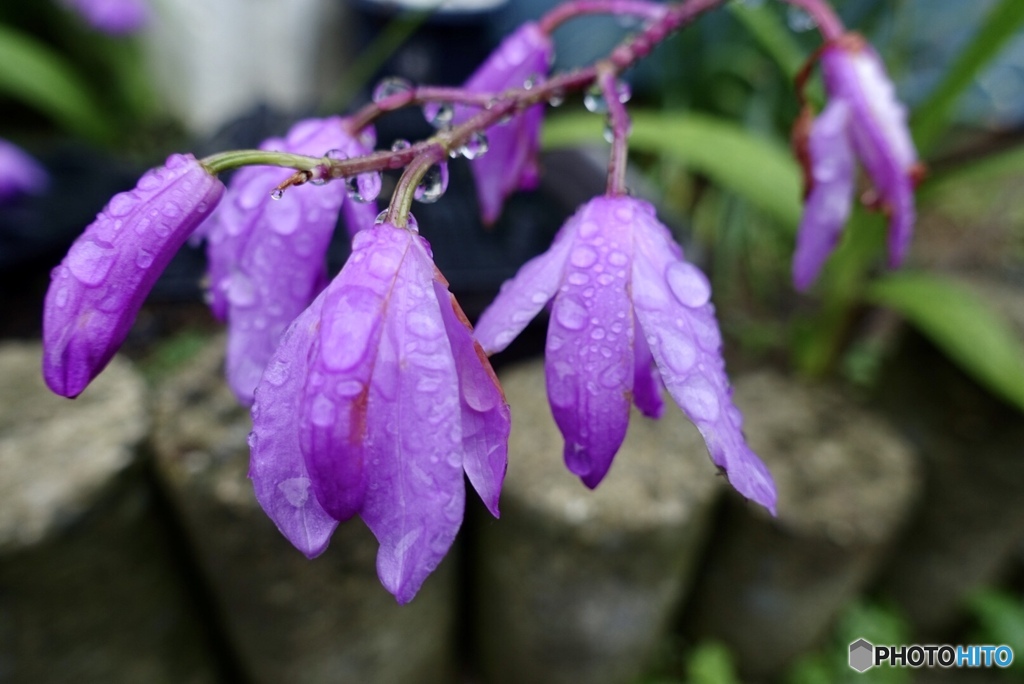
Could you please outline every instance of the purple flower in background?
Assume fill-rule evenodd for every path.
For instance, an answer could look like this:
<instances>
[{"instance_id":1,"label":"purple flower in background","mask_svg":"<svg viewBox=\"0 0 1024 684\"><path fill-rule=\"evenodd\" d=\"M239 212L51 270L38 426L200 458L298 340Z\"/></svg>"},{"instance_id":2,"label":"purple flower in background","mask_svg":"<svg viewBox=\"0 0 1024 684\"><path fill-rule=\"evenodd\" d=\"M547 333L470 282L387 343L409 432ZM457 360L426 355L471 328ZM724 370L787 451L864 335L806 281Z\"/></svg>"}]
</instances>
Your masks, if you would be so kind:
<instances>
[{"instance_id":1,"label":"purple flower in background","mask_svg":"<svg viewBox=\"0 0 1024 684\"><path fill-rule=\"evenodd\" d=\"M30 156L17 146L0 138L0 204L8 201L21 194L40 194L46 189L49 180L46 171Z\"/></svg>"},{"instance_id":2,"label":"purple flower in background","mask_svg":"<svg viewBox=\"0 0 1024 684\"><path fill-rule=\"evenodd\" d=\"M825 86L830 102L810 128L807 144L809 191L798 234L793 266L794 283L798 289L806 289L814 282L827 258L837 244L850 213L855 187L857 159L864 167L873 187L870 204L880 208L889 215L889 263L893 268L902 263L911 237L915 216L913 190L921 169L906 123L906 110L896 99L893 85L885 73L883 64L873 49L857 37L849 36L825 49L821 57Z\"/></svg>"},{"instance_id":3,"label":"purple flower in background","mask_svg":"<svg viewBox=\"0 0 1024 684\"><path fill-rule=\"evenodd\" d=\"M99 31L113 35L122 35L136 32L144 26L150 17L150 7L147 0L62 0L65 5L80 15L90 26Z\"/></svg>"},{"instance_id":4,"label":"purple flower in background","mask_svg":"<svg viewBox=\"0 0 1024 684\"><path fill-rule=\"evenodd\" d=\"M271 200L271 190L295 172L274 167L249 167L238 170L229 184L226 199L200 231L206 239L210 281L209 302L215 315L229 324L226 371L229 384L241 404L251 405L255 388L285 329L327 283L326 254L340 211L351 234L373 225L378 213L375 202L359 203L348 196L345 182L335 182L323 187L300 186L291 188L279 201ZM349 158L370 153L373 140L354 137L340 117L305 120L294 125L285 139L266 140L260 148L321 157L329 151Z\"/></svg>"},{"instance_id":5,"label":"purple flower in background","mask_svg":"<svg viewBox=\"0 0 1024 684\"><path fill-rule=\"evenodd\" d=\"M224 192L224 186L190 155L171 155L164 166L150 171L140 179L135 189L114 196L96 219L74 243L63 261L53 271L44 306L43 331L44 352L43 371L47 385L56 393L68 397L76 397L105 366L124 340L146 296L167 264L193 231L214 209Z\"/></svg>"},{"instance_id":6,"label":"purple flower in background","mask_svg":"<svg viewBox=\"0 0 1024 684\"><path fill-rule=\"evenodd\" d=\"M545 365L548 395L554 417L566 441L564 455L567 467L591 488L599 485L626 435L631 400L648 417L661 415L661 383L702 433L714 463L724 470L739 493L775 512L775 488L767 468L748 447L742 433L742 416L733 404L721 352L721 342L706 277L686 260L667 228L657 221L651 204L628 197L597 197L582 207L561 230L550 250L530 261L508 282L477 324L476 336L487 353L502 351L550 299L554 298L547 336Z\"/></svg>"},{"instance_id":7,"label":"purple flower in background","mask_svg":"<svg viewBox=\"0 0 1024 684\"><path fill-rule=\"evenodd\" d=\"M401 604L409 601L448 551L462 522L465 498L463 472L493 515L498 516L498 499L506 467L509 411L487 358L472 339L471 328L437 270L425 242L413 232L384 223L355 235L352 254L342 271L287 331L255 391L250 473L259 502L284 535L309 558L323 552L337 523L359 514L380 542L377 566L380 580Z\"/></svg>"},{"instance_id":8,"label":"purple flower in background","mask_svg":"<svg viewBox=\"0 0 1024 684\"><path fill-rule=\"evenodd\" d=\"M509 121L487 129L489 151L471 162L483 221L490 226L500 216L504 200L515 191L535 188L538 182L537 154L539 147L539 135L544 105L535 105ZM546 75L550 69L554 54L552 39L534 23L526 23L504 40L501 44L463 85L469 92L498 93L514 88L521 88L529 80L539 75ZM459 105L456 110L454 123L459 124L470 119L477 110Z\"/></svg>"}]
</instances>

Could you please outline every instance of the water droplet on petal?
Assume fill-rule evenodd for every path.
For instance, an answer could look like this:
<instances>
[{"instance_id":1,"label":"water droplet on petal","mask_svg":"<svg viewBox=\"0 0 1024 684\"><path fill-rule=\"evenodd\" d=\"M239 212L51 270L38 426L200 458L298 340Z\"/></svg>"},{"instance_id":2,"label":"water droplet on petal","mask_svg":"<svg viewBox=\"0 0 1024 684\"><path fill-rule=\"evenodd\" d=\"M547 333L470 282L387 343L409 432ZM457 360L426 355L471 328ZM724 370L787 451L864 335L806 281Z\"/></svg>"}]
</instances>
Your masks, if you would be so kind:
<instances>
[{"instance_id":1,"label":"water droplet on petal","mask_svg":"<svg viewBox=\"0 0 1024 684\"><path fill-rule=\"evenodd\" d=\"M362 174L344 179L348 196L354 201L360 203L370 203L377 199L382 188L382 177L380 173L375 171Z\"/></svg>"},{"instance_id":2,"label":"water droplet on petal","mask_svg":"<svg viewBox=\"0 0 1024 684\"><path fill-rule=\"evenodd\" d=\"M284 194L284 190L279 188L275 188L275 189L271 191L270 196L272 200L281 200Z\"/></svg>"},{"instance_id":3,"label":"water droplet on petal","mask_svg":"<svg viewBox=\"0 0 1024 684\"><path fill-rule=\"evenodd\" d=\"M687 381L680 391L681 406L691 419L698 421L713 421L718 418L720 411L720 404L715 390L705 378L697 376Z\"/></svg>"},{"instance_id":4,"label":"water droplet on petal","mask_svg":"<svg viewBox=\"0 0 1024 684\"><path fill-rule=\"evenodd\" d=\"M695 308L707 304L710 298L711 290L710 284L706 276L695 266L687 262L680 261L672 263L667 270L666 277L670 290L678 301L685 306Z\"/></svg>"},{"instance_id":5,"label":"water droplet on petal","mask_svg":"<svg viewBox=\"0 0 1024 684\"><path fill-rule=\"evenodd\" d=\"M104 281L113 266L116 256L116 251L113 246L100 244L91 240L85 240L74 243L66 258L66 264L72 275L84 285L92 287L99 285Z\"/></svg>"},{"instance_id":6,"label":"water droplet on petal","mask_svg":"<svg viewBox=\"0 0 1024 684\"><path fill-rule=\"evenodd\" d=\"M439 200L444 194L448 186L449 175L446 163L440 163L433 166L425 173L414 193L414 199L425 204L433 203Z\"/></svg>"},{"instance_id":7,"label":"water droplet on petal","mask_svg":"<svg viewBox=\"0 0 1024 684\"><path fill-rule=\"evenodd\" d=\"M554 316L557 322L567 329L572 330L580 330L585 326L588 318L587 310L581 303L570 297L560 297L555 301L554 312Z\"/></svg>"},{"instance_id":8,"label":"water droplet on petal","mask_svg":"<svg viewBox=\"0 0 1024 684\"><path fill-rule=\"evenodd\" d=\"M136 264L139 268L146 269L152 265L154 260L154 255L150 252L140 249L136 256Z\"/></svg>"},{"instance_id":9,"label":"water droplet on petal","mask_svg":"<svg viewBox=\"0 0 1024 684\"><path fill-rule=\"evenodd\" d=\"M308 500L311 480L305 477L299 477L281 481L277 486L279 490L291 506L297 508L302 508Z\"/></svg>"},{"instance_id":10,"label":"water droplet on petal","mask_svg":"<svg viewBox=\"0 0 1024 684\"><path fill-rule=\"evenodd\" d=\"M413 84L407 79L400 77L388 77L381 80L375 87L372 96L373 102L378 103L389 98L399 95L411 92L414 88Z\"/></svg>"},{"instance_id":11,"label":"water droplet on petal","mask_svg":"<svg viewBox=\"0 0 1024 684\"><path fill-rule=\"evenodd\" d=\"M580 268L587 268L591 266L597 261L598 257L596 250L586 245L578 245L572 252L570 256L570 260L573 265Z\"/></svg>"}]
</instances>

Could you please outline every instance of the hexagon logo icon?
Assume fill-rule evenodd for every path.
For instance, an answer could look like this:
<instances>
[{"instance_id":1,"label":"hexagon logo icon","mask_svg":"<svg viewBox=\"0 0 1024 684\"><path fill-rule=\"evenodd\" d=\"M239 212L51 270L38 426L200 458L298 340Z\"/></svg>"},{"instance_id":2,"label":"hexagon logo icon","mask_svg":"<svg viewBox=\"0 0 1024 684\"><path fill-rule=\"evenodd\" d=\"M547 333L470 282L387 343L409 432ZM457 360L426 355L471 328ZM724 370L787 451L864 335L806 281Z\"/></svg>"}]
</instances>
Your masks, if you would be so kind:
<instances>
[{"instance_id":1,"label":"hexagon logo icon","mask_svg":"<svg viewBox=\"0 0 1024 684\"><path fill-rule=\"evenodd\" d=\"M873 666L873 645L862 637L849 645L849 666L853 669L862 673Z\"/></svg>"}]
</instances>

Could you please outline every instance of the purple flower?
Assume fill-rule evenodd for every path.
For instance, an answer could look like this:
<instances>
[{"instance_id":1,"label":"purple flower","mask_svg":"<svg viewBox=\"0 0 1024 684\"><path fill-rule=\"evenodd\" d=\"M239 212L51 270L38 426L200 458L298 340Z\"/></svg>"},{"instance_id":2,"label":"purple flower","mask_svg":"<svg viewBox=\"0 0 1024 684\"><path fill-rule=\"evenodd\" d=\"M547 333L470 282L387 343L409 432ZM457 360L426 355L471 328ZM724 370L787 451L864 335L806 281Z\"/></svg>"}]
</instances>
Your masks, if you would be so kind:
<instances>
[{"instance_id":1,"label":"purple flower","mask_svg":"<svg viewBox=\"0 0 1024 684\"><path fill-rule=\"evenodd\" d=\"M65 5L79 14L93 28L102 32L113 35L122 35L136 32L144 26L150 17L150 8L147 0L63 0Z\"/></svg>"},{"instance_id":2,"label":"purple flower","mask_svg":"<svg viewBox=\"0 0 1024 684\"><path fill-rule=\"evenodd\" d=\"M667 228L657 221L652 205L629 197L597 197L582 207L561 230L550 250L529 262L508 282L477 324L476 335L486 353L502 351L550 299L554 298L546 345L546 383L552 413L565 439L564 457L567 467L591 488L601 482L625 436L631 400L649 417L661 414L661 383L702 433L714 463L724 470L737 491L774 512L776 493L769 471L744 442L741 415L733 404L721 352L721 340L710 298L710 285L700 270L686 261Z\"/></svg>"},{"instance_id":3,"label":"purple flower","mask_svg":"<svg viewBox=\"0 0 1024 684\"><path fill-rule=\"evenodd\" d=\"M384 223L354 236L352 254L342 271L289 328L255 391L250 473L259 502L284 535L308 557L316 556L324 550L337 523L359 514L380 542L377 566L381 581L400 603L408 602L448 551L461 524L464 510L464 473L495 517L506 464L509 410L485 355L473 340L470 327L433 263L427 244L413 232Z\"/></svg>"},{"instance_id":4,"label":"purple flower","mask_svg":"<svg viewBox=\"0 0 1024 684\"><path fill-rule=\"evenodd\" d=\"M0 138L0 203L5 202L21 194L39 194L45 190L49 180L46 171L30 156L15 145Z\"/></svg>"},{"instance_id":5,"label":"purple flower","mask_svg":"<svg viewBox=\"0 0 1024 684\"><path fill-rule=\"evenodd\" d=\"M889 263L893 268L902 263L911 237L915 216L913 189L921 168L906 124L906 110L896 99L893 85L886 75L881 61L871 47L855 37L849 37L824 49L821 60L829 103L811 126L807 146L809 161L809 192L799 230L793 265L794 284L803 291L814 282L828 256L837 244L850 213L855 186L855 160L860 159L873 186L873 203L889 215Z\"/></svg>"},{"instance_id":6,"label":"purple flower","mask_svg":"<svg viewBox=\"0 0 1024 684\"><path fill-rule=\"evenodd\" d=\"M229 324L226 370L229 384L241 404L251 405L255 388L285 329L327 283L326 253L341 211L351 233L373 225L378 212L375 203L359 203L348 197L345 182L335 182L322 187L306 185L290 188L278 202L271 199L270 191L295 172L275 167L248 167L238 171L228 186L227 199L200 230L206 239L210 281L209 302L216 316ZM289 132L286 139L265 140L261 148L320 157L333 149L349 158L369 153L372 141L362 141L350 133L343 118L335 117L300 121Z\"/></svg>"},{"instance_id":7,"label":"purple flower","mask_svg":"<svg viewBox=\"0 0 1024 684\"><path fill-rule=\"evenodd\" d=\"M124 340L146 296L169 261L193 231L212 211L223 195L224 186L190 155L171 155L164 166L150 171L140 179L135 189L114 196L96 219L74 243L62 263L53 270L44 306L43 329L44 356L43 373L47 384L55 393L70 397L77 396L104 367Z\"/></svg>"},{"instance_id":8,"label":"purple flower","mask_svg":"<svg viewBox=\"0 0 1024 684\"><path fill-rule=\"evenodd\" d=\"M504 200L515 191L535 188L538 182L537 154L539 147L539 134L543 113L543 105L535 105L509 121L487 129L489 151L471 162L483 221L488 225L494 223L500 216ZM534 23L526 23L504 40L501 44L464 84L466 91L482 93L500 93L511 88L521 88L529 79L547 74L550 69L554 53L551 37L545 33ZM470 119L477 110L461 106L456 108L455 123L460 124Z\"/></svg>"}]
</instances>

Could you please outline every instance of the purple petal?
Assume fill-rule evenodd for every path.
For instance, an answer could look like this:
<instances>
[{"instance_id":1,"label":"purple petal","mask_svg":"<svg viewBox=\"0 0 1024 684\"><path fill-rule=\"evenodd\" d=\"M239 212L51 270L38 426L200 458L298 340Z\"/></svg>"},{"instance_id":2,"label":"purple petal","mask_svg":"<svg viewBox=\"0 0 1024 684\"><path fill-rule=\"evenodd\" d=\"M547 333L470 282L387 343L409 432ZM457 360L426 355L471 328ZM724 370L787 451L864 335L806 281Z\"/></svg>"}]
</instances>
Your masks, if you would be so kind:
<instances>
[{"instance_id":1,"label":"purple petal","mask_svg":"<svg viewBox=\"0 0 1024 684\"><path fill-rule=\"evenodd\" d=\"M439 272L434 279L434 288L453 354L458 375L462 425L463 467L471 483L492 515L499 518L499 498L507 467L507 444L510 431L510 411L502 390L484 351L472 336L472 327Z\"/></svg>"},{"instance_id":2,"label":"purple petal","mask_svg":"<svg viewBox=\"0 0 1024 684\"><path fill-rule=\"evenodd\" d=\"M546 345L546 385L553 415L565 439L564 456L567 468L593 489L603 479L626 434L634 379L633 318L629 290L632 245L631 240L632 199L599 197L589 202L567 224L566 231L573 241L561 287L554 301Z\"/></svg>"},{"instance_id":3,"label":"purple petal","mask_svg":"<svg viewBox=\"0 0 1024 684\"><path fill-rule=\"evenodd\" d=\"M434 265L414 234L384 223L372 232L390 234L398 258L397 269L383 321L384 331L377 349L366 414L367 474L369 482L361 515L380 543L376 569L383 584L403 605L412 599L426 578L447 553L462 522L465 501L459 380L433 284Z\"/></svg>"},{"instance_id":4,"label":"purple petal","mask_svg":"<svg viewBox=\"0 0 1024 684\"><path fill-rule=\"evenodd\" d=\"M341 208L354 203L347 199L343 183L331 183L321 188L310 184L289 189L278 202L271 199L268 191L294 172L285 169L263 168L254 174L242 175L236 197L234 182L228 190L231 200L210 229L209 238L213 306L226 312L229 324L227 369L228 383L241 403L250 404L254 389L286 326L308 305L326 281L326 254ZM286 140L265 142L298 154L321 155L334 148L350 156L365 153L364 148L348 131L341 117L300 121L291 130ZM362 205L345 213L358 228L371 224L376 215L375 205Z\"/></svg>"},{"instance_id":5,"label":"purple petal","mask_svg":"<svg viewBox=\"0 0 1024 684\"><path fill-rule=\"evenodd\" d=\"M150 16L150 8L146 0L63 0L65 5L79 14L90 26L102 32L113 35L122 35L136 32L146 24Z\"/></svg>"},{"instance_id":6,"label":"purple petal","mask_svg":"<svg viewBox=\"0 0 1024 684\"><path fill-rule=\"evenodd\" d=\"M566 261L573 241L565 237L566 233L562 230L549 250L525 263L513 278L505 282L496 298L481 315L475 327L475 336L487 354L494 354L506 348L554 295L561 283Z\"/></svg>"},{"instance_id":7,"label":"purple petal","mask_svg":"<svg viewBox=\"0 0 1024 684\"><path fill-rule=\"evenodd\" d=\"M762 505L774 514L776 499L775 487L767 468L746 444L742 431L742 416L733 403L721 353L721 339L715 319L713 306L702 293L710 293L707 282L696 269L672 254L672 240L669 231L648 214L636 222L635 230L635 258L633 264L633 294L637 318L669 393L699 430L704 438L713 462L725 471L731 484L740 494Z\"/></svg>"},{"instance_id":8,"label":"purple petal","mask_svg":"<svg viewBox=\"0 0 1024 684\"><path fill-rule=\"evenodd\" d=\"M167 264L193 231L207 216L221 199L225 187L190 155L171 155L164 166L150 171L140 179L135 189L115 196L73 245L62 263L54 269L44 305L43 328L44 353L43 370L47 384L56 393L70 397L77 396L107 363L124 340L146 296Z\"/></svg>"},{"instance_id":9,"label":"purple petal","mask_svg":"<svg viewBox=\"0 0 1024 684\"><path fill-rule=\"evenodd\" d=\"M815 281L823 265L836 246L851 210L855 175L855 161L849 134L850 109L845 101L838 99L831 102L814 122L810 131L809 146L813 184L799 228L793 264L793 276L796 289L805 290Z\"/></svg>"},{"instance_id":10,"label":"purple petal","mask_svg":"<svg viewBox=\"0 0 1024 684\"><path fill-rule=\"evenodd\" d=\"M484 224L492 224L500 215L504 199L517 190L534 187L537 177L535 160L539 147L539 134L544 105L537 105L506 123L493 126L486 131L489 143L489 151L471 162ZM554 54L551 38L534 23L526 23L505 39L502 43L465 83L464 87L471 92L499 93L512 88L521 88L526 81L538 75L546 75L550 69ZM478 110L468 107L456 107L455 124L464 123Z\"/></svg>"},{"instance_id":11,"label":"purple petal","mask_svg":"<svg viewBox=\"0 0 1024 684\"><path fill-rule=\"evenodd\" d=\"M366 472L371 444L369 425L375 418L369 405L372 379L378 359L382 330L397 272L407 249L407 241L397 240L394 231L378 228L358 233L353 242L353 251L342 270L326 289L319 336L312 353L309 376L303 395L301 413L302 448L319 502L333 518L346 519L361 510L369 476Z\"/></svg>"},{"instance_id":12,"label":"purple petal","mask_svg":"<svg viewBox=\"0 0 1024 684\"><path fill-rule=\"evenodd\" d=\"M664 407L662 392L664 387L659 374L655 372L654 360L643 334L635 334L634 341L635 362L633 391L635 405L647 418L658 419L663 415ZM640 330L639 323L634 317L635 330Z\"/></svg>"},{"instance_id":13,"label":"purple petal","mask_svg":"<svg viewBox=\"0 0 1024 684\"><path fill-rule=\"evenodd\" d=\"M0 138L0 204L22 194L40 194L47 188L49 180L47 173L36 160L15 145Z\"/></svg>"},{"instance_id":14,"label":"purple petal","mask_svg":"<svg viewBox=\"0 0 1024 684\"><path fill-rule=\"evenodd\" d=\"M338 521L326 513L312 491L312 481L305 464L299 440L299 406L308 372L311 348L318 335L322 308L325 296L321 295L293 323L285 333L256 390L253 408L253 430L249 438L251 453L249 476L252 480L257 500L285 537L309 558L317 557L325 550Z\"/></svg>"},{"instance_id":15,"label":"purple petal","mask_svg":"<svg viewBox=\"0 0 1024 684\"><path fill-rule=\"evenodd\" d=\"M854 147L887 211L891 213L889 242L890 246L890 264L895 266L902 262L910 239L915 218L912 173L918 159L907 124L907 111L896 98L894 86L886 74L883 64L872 48L865 46L857 50L835 47L825 51L822 58L823 71L827 89L831 97L844 100L850 107L850 124Z\"/></svg>"}]
</instances>

